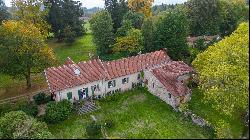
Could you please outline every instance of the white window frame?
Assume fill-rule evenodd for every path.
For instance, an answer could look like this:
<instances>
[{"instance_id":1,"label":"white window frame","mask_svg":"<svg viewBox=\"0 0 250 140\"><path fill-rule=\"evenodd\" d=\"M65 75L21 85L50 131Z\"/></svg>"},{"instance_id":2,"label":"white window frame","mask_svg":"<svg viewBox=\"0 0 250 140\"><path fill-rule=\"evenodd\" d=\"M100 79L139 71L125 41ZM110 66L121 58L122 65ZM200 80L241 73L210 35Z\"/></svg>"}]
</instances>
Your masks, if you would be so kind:
<instances>
[{"instance_id":1,"label":"white window frame","mask_svg":"<svg viewBox=\"0 0 250 140\"><path fill-rule=\"evenodd\" d=\"M125 84L129 82L129 77L124 78L122 80L122 84ZM125 80L125 81L124 82L124 80Z\"/></svg>"},{"instance_id":2,"label":"white window frame","mask_svg":"<svg viewBox=\"0 0 250 140\"><path fill-rule=\"evenodd\" d=\"M117 86L115 84L115 80L113 80L111 81L108 82L108 88L111 88ZM111 84L109 83L111 82Z\"/></svg>"}]
</instances>

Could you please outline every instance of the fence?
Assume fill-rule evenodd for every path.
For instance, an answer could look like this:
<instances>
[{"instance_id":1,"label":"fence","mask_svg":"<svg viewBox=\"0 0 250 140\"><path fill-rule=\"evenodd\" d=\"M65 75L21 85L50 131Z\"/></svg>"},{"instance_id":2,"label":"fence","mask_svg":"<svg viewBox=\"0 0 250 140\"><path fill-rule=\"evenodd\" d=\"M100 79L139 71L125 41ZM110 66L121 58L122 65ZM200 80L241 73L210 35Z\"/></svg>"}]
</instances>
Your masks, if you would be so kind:
<instances>
[{"instance_id":1,"label":"fence","mask_svg":"<svg viewBox=\"0 0 250 140\"><path fill-rule=\"evenodd\" d=\"M30 93L22 95L9 98L1 100L0 101L0 105L5 103L14 102L18 101L19 100L27 98L25 99L29 100L33 100L33 96L39 94L40 92L44 92L45 94L49 94L49 90L48 89L44 89L44 90L37 91Z\"/></svg>"}]
</instances>

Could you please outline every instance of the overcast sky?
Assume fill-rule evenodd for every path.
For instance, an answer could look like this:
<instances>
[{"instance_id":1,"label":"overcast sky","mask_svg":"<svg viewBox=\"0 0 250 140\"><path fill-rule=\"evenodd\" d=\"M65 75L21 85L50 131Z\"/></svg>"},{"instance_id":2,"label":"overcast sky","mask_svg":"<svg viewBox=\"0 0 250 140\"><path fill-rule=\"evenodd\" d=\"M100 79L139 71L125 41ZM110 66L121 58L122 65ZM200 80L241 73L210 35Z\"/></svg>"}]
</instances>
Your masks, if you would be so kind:
<instances>
[{"instance_id":1,"label":"overcast sky","mask_svg":"<svg viewBox=\"0 0 250 140\"><path fill-rule=\"evenodd\" d=\"M82 3L84 8L85 7L90 8L95 7L99 7L103 8L104 6L104 0L80 0ZM182 3L188 0L155 0L154 5L158 5L163 3L166 4L171 4ZM5 1L6 5L6 6L10 7L11 5L11 1L13 0L2 0Z\"/></svg>"}]
</instances>

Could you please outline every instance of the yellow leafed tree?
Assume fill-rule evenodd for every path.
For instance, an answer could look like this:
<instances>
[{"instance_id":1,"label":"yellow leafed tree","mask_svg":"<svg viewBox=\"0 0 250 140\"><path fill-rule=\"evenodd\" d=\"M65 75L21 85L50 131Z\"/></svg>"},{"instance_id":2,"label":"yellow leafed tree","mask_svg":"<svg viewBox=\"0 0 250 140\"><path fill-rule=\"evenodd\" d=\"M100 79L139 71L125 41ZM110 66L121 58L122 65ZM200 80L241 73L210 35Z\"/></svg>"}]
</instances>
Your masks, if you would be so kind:
<instances>
[{"instance_id":1,"label":"yellow leafed tree","mask_svg":"<svg viewBox=\"0 0 250 140\"><path fill-rule=\"evenodd\" d=\"M151 8L154 1L155 0L128 0L128 7L134 11L137 12L142 13L147 17L153 16L152 15L152 13Z\"/></svg>"}]
</instances>

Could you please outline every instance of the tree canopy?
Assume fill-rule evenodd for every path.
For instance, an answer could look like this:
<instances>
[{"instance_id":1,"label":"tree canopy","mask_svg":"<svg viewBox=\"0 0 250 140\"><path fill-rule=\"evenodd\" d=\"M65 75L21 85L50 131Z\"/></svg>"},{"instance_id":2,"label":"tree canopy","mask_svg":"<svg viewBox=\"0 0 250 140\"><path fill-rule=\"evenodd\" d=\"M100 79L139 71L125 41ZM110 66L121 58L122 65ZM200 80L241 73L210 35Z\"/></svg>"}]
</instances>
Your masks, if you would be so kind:
<instances>
[{"instance_id":1,"label":"tree canopy","mask_svg":"<svg viewBox=\"0 0 250 140\"><path fill-rule=\"evenodd\" d=\"M199 78L200 88L204 90L205 98L207 100L213 101L212 107L221 112L229 116L233 116L234 112L239 112L246 109L249 103L248 99L249 99L249 51L249 27L248 23L241 23L237 29L233 34L228 37L225 37L224 39L213 45L208 47L208 49L202 53L198 54L197 58L192 62L192 63L197 71Z\"/></svg>"},{"instance_id":2,"label":"tree canopy","mask_svg":"<svg viewBox=\"0 0 250 140\"><path fill-rule=\"evenodd\" d=\"M123 21L127 20L131 21L133 27L137 29L141 29L142 23L143 25L144 15L142 13L134 12L130 10L124 15L123 20Z\"/></svg>"},{"instance_id":3,"label":"tree canopy","mask_svg":"<svg viewBox=\"0 0 250 140\"><path fill-rule=\"evenodd\" d=\"M116 40L116 43L114 44L113 51L116 52L124 53L128 53L128 55L135 55L139 53L139 52L143 50L143 40L142 35L140 30L136 29L130 29L127 33L127 35L122 37L118 37Z\"/></svg>"},{"instance_id":4,"label":"tree canopy","mask_svg":"<svg viewBox=\"0 0 250 140\"><path fill-rule=\"evenodd\" d=\"M12 8L13 18L16 20L21 20L27 23L28 24L33 24L35 27L39 29L42 35L47 36L50 28L50 25L47 23L46 18L48 11L44 10L41 10L41 7L43 3L43 0L13 0L12 4Z\"/></svg>"},{"instance_id":5,"label":"tree canopy","mask_svg":"<svg viewBox=\"0 0 250 140\"><path fill-rule=\"evenodd\" d=\"M186 4L186 5L188 9L188 17L190 21L190 24L191 34L196 36L203 35L214 35L219 33L219 26L221 22L220 9L219 4L219 0L189 0Z\"/></svg>"},{"instance_id":6,"label":"tree canopy","mask_svg":"<svg viewBox=\"0 0 250 140\"><path fill-rule=\"evenodd\" d=\"M127 2L124 1L126 0L105 0L105 9L110 13L113 23L114 34L117 30L117 29L121 27L122 20L124 15L128 10Z\"/></svg>"},{"instance_id":7,"label":"tree canopy","mask_svg":"<svg viewBox=\"0 0 250 140\"><path fill-rule=\"evenodd\" d=\"M7 12L7 8L4 2L2 1L4 0L0 0L0 23L1 25L2 21L8 19L10 15L8 11Z\"/></svg>"},{"instance_id":8,"label":"tree canopy","mask_svg":"<svg viewBox=\"0 0 250 140\"><path fill-rule=\"evenodd\" d=\"M128 0L128 7L133 11L137 12L142 13L147 17L152 16L152 12L151 8L154 1L155 0Z\"/></svg>"},{"instance_id":9,"label":"tree canopy","mask_svg":"<svg viewBox=\"0 0 250 140\"><path fill-rule=\"evenodd\" d=\"M174 60L183 60L187 52L187 47L186 38L188 34L188 23L187 18L185 12L186 11L181 9L183 8L177 8L168 12L163 12L158 15L158 18L155 24L154 38L152 39L154 40L153 45L154 47L149 50L155 51L153 50L158 50L163 48L167 48L168 52L168 55Z\"/></svg>"},{"instance_id":10,"label":"tree canopy","mask_svg":"<svg viewBox=\"0 0 250 140\"><path fill-rule=\"evenodd\" d=\"M65 39L67 41L72 40L71 43L76 37L81 36L85 33L85 31L83 27L83 21L81 21L79 17L82 17L83 15L83 9L81 8L82 4L81 5L80 1L66 0L46 0L46 5L45 9L48 9L49 11L47 19L49 23L50 25L51 23L51 30L54 34L56 38L60 41ZM65 30L68 31L70 30L70 35L66 34Z\"/></svg>"},{"instance_id":11,"label":"tree canopy","mask_svg":"<svg viewBox=\"0 0 250 140\"><path fill-rule=\"evenodd\" d=\"M47 67L53 64L55 61L53 50L46 45L44 41L44 36L40 33L39 29L32 24L28 24L22 21L5 21L0 28L0 56L1 58L0 63L0 67L1 71L12 76L26 79L28 88L32 87L31 86L31 73L38 73L43 71Z\"/></svg>"},{"instance_id":12,"label":"tree canopy","mask_svg":"<svg viewBox=\"0 0 250 140\"><path fill-rule=\"evenodd\" d=\"M101 56L101 54L108 54L112 52L111 48L112 50L111 44L112 46L114 42L113 25L113 24L111 16L108 11L104 10L99 12L98 12L95 14L93 16L89 22L90 22L90 26L92 31L93 36L93 40L97 46L97 54Z\"/></svg>"}]
</instances>

